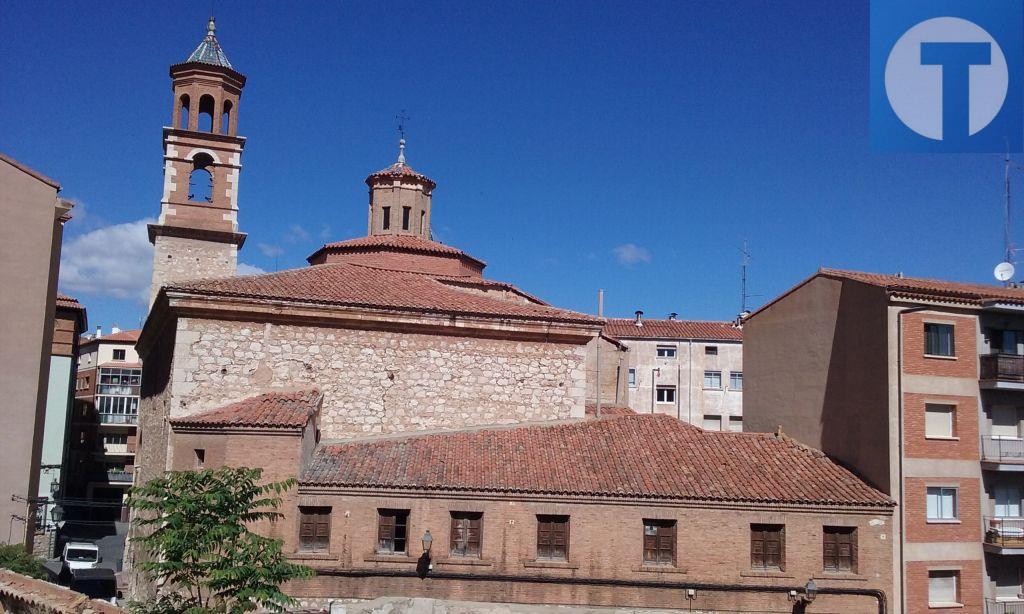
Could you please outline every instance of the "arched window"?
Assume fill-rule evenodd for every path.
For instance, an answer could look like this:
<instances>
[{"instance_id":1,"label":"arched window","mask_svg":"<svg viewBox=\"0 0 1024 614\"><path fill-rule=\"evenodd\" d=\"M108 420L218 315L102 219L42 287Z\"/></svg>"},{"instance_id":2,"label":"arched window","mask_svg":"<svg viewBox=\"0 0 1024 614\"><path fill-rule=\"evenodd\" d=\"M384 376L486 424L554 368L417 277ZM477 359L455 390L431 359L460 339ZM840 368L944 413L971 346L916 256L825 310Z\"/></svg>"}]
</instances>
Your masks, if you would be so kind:
<instances>
[{"instance_id":1,"label":"arched window","mask_svg":"<svg viewBox=\"0 0 1024 614\"><path fill-rule=\"evenodd\" d=\"M425 216L426 212L425 211L421 211L420 220L420 227L419 231L421 235L425 230Z\"/></svg>"},{"instance_id":2,"label":"arched window","mask_svg":"<svg viewBox=\"0 0 1024 614\"><path fill-rule=\"evenodd\" d=\"M233 106L231 100L225 100L223 106L223 110L221 124L221 133L225 135L230 134L230 126L231 112Z\"/></svg>"},{"instance_id":3,"label":"arched window","mask_svg":"<svg viewBox=\"0 0 1024 614\"><path fill-rule=\"evenodd\" d=\"M188 200L196 202L212 202L212 197L213 177L212 173L213 161L212 157L204 153L199 153L193 159L193 169L190 174L189 179L189 189Z\"/></svg>"},{"instance_id":4,"label":"arched window","mask_svg":"<svg viewBox=\"0 0 1024 614\"><path fill-rule=\"evenodd\" d=\"M187 130L189 129L189 119L190 99L187 94L183 94L180 98L179 114L177 127L180 129Z\"/></svg>"},{"instance_id":5,"label":"arched window","mask_svg":"<svg viewBox=\"0 0 1024 614\"><path fill-rule=\"evenodd\" d=\"M208 95L203 95L200 99L199 105L198 130L209 132L213 132L213 118L215 110L215 102L212 96Z\"/></svg>"}]
</instances>

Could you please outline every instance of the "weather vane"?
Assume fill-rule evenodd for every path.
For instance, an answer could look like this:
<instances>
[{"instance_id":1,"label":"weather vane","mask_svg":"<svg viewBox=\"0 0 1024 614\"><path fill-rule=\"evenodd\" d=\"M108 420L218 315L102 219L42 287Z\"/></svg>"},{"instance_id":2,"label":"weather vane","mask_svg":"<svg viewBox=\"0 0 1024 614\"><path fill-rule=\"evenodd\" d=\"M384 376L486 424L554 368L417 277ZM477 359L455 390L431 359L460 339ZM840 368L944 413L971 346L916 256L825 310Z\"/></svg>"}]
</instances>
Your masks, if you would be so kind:
<instances>
[{"instance_id":1,"label":"weather vane","mask_svg":"<svg viewBox=\"0 0 1024 614\"><path fill-rule=\"evenodd\" d=\"M405 109L402 109L399 114L396 115L395 118L397 122L397 128L399 132L402 139L405 140L405 122L411 119L404 113L406 113Z\"/></svg>"}]
</instances>

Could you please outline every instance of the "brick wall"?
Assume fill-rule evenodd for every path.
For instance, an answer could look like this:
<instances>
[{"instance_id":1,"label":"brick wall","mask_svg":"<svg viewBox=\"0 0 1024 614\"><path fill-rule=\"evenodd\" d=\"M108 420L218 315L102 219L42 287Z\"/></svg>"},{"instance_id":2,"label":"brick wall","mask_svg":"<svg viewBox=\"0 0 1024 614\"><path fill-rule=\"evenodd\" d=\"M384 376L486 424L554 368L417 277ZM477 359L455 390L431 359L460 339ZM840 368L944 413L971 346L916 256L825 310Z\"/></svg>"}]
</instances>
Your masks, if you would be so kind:
<instances>
[{"instance_id":1,"label":"brick wall","mask_svg":"<svg viewBox=\"0 0 1024 614\"><path fill-rule=\"evenodd\" d=\"M979 458L978 407L977 397L907 393L904 396L904 425L905 453L907 457L945 459L975 460ZM925 438L925 408L928 403L955 405L954 420L954 432L955 440L929 439Z\"/></svg>"},{"instance_id":2,"label":"brick wall","mask_svg":"<svg viewBox=\"0 0 1024 614\"><path fill-rule=\"evenodd\" d=\"M980 543L982 539L981 527L980 480L975 478L937 478L906 478L904 510L906 521L906 542L971 542ZM928 486L950 486L959 488L958 500L959 517L957 522L928 522L927 517L926 490Z\"/></svg>"},{"instance_id":3,"label":"brick wall","mask_svg":"<svg viewBox=\"0 0 1024 614\"><path fill-rule=\"evenodd\" d=\"M983 614L984 608L982 589L982 562L979 560L967 561L937 560L935 561L916 561L906 563L906 574L908 614L914 614L930 612L945 612L961 614ZM959 601L964 607L959 607L936 609L928 607L928 570L958 570L960 574Z\"/></svg>"},{"instance_id":4,"label":"brick wall","mask_svg":"<svg viewBox=\"0 0 1024 614\"><path fill-rule=\"evenodd\" d=\"M978 378L978 360L976 317L926 313L907 313L903 318L904 327L903 370L908 374L972 378ZM928 322L954 324L954 344L956 357L951 358L925 356L924 324Z\"/></svg>"},{"instance_id":5,"label":"brick wall","mask_svg":"<svg viewBox=\"0 0 1024 614\"><path fill-rule=\"evenodd\" d=\"M292 584L289 593L305 597L350 597L371 598L384 595L427 596L445 599L650 607L686 607L682 589L688 584L742 585L752 587L802 587L810 577L821 587L850 587L888 591L891 587L891 516L885 513L745 507L709 507L505 498L475 499L470 495L435 498L300 492L300 504L332 507L330 552L320 555L294 555L296 559L320 570L318 578ZM692 607L737 611L793 611L784 593L700 590ZM830 574L822 570L822 527L826 525L855 526L858 534L858 566L856 574ZM785 568L779 572L757 572L750 567L750 523L778 523L786 525ZM537 513L570 515L568 563L537 563L536 558ZM377 508L409 509L409 557L376 556ZM650 568L643 563L643 519L676 520L676 565ZM482 512L481 557L474 559L449 557L450 513L454 511ZM813 607L824 611L877 612L874 599L867 596L844 597L826 596ZM420 538L428 528L433 536L432 573L459 577L418 579L413 577L422 551ZM285 537L285 552L296 553L297 533ZM669 583L677 588L663 590L638 585L653 582ZM536 579L563 579L548 584ZM621 581L625 586L613 586L609 581Z\"/></svg>"}]
</instances>

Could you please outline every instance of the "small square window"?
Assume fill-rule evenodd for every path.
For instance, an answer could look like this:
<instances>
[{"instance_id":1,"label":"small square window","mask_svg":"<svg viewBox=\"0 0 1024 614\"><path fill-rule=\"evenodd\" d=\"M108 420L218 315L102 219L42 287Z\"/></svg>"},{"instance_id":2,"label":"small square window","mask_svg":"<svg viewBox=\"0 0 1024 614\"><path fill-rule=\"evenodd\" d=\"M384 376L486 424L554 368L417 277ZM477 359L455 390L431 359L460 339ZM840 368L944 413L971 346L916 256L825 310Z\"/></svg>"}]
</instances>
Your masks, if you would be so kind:
<instances>
[{"instance_id":1,"label":"small square window","mask_svg":"<svg viewBox=\"0 0 1024 614\"><path fill-rule=\"evenodd\" d=\"M637 386L636 369L631 367L628 371L628 386L632 388Z\"/></svg>"},{"instance_id":2,"label":"small square window","mask_svg":"<svg viewBox=\"0 0 1024 614\"><path fill-rule=\"evenodd\" d=\"M950 324L929 323L925 323L924 327L925 331L925 354L935 356L946 356L951 357L955 356L954 326Z\"/></svg>"},{"instance_id":3,"label":"small square window","mask_svg":"<svg viewBox=\"0 0 1024 614\"><path fill-rule=\"evenodd\" d=\"M558 560L563 561L567 560L569 544L569 516L559 515L537 515L538 526L537 545L537 558L543 560Z\"/></svg>"},{"instance_id":4,"label":"small square window","mask_svg":"<svg viewBox=\"0 0 1024 614\"><path fill-rule=\"evenodd\" d=\"M731 390L738 391L742 391L743 387L743 372L730 372L729 387Z\"/></svg>"},{"instance_id":5,"label":"small square window","mask_svg":"<svg viewBox=\"0 0 1024 614\"><path fill-rule=\"evenodd\" d=\"M330 536L330 527L331 507L311 507L299 506L300 523L299 550L306 552L329 552Z\"/></svg>"},{"instance_id":6,"label":"small square window","mask_svg":"<svg viewBox=\"0 0 1024 614\"><path fill-rule=\"evenodd\" d=\"M929 570L928 575L928 603L930 607L946 605L959 605L959 572L954 570Z\"/></svg>"},{"instance_id":7,"label":"small square window","mask_svg":"<svg viewBox=\"0 0 1024 614\"><path fill-rule=\"evenodd\" d=\"M659 386L656 390L656 399L657 403L675 403L676 397L676 388L673 386Z\"/></svg>"},{"instance_id":8,"label":"small square window","mask_svg":"<svg viewBox=\"0 0 1024 614\"><path fill-rule=\"evenodd\" d=\"M124 361L126 358L126 350L122 349L113 349L113 360L118 361Z\"/></svg>"},{"instance_id":9,"label":"small square window","mask_svg":"<svg viewBox=\"0 0 1024 614\"><path fill-rule=\"evenodd\" d=\"M643 524L643 561L645 565L674 565L676 549L676 520L662 520L644 519Z\"/></svg>"},{"instance_id":10,"label":"small square window","mask_svg":"<svg viewBox=\"0 0 1024 614\"><path fill-rule=\"evenodd\" d=\"M958 488L954 487L927 487L927 500L926 511L928 520L956 520L958 517Z\"/></svg>"},{"instance_id":11,"label":"small square window","mask_svg":"<svg viewBox=\"0 0 1024 614\"><path fill-rule=\"evenodd\" d=\"M946 404L925 404L925 436L929 438L953 438L955 435L955 406Z\"/></svg>"},{"instance_id":12,"label":"small square window","mask_svg":"<svg viewBox=\"0 0 1024 614\"><path fill-rule=\"evenodd\" d=\"M718 355L718 346L705 346L704 351L706 356L707 355Z\"/></svg>"},{"instance_id":13,"label":"small square window","mask_svg":"<svg viewBox=\"0 0 1024 614\"><path fill-rule=\"evenodd\" d=\"M722 389L722 376L721 371L704 371L704 389Z\"/></svg>"},{"instance_id":14,"label":"small square window","mask_svg":"<svg viewBox=\"0 0 1024 614\"><path fill-rule=\"evenodd\" d=\"M408 550L408 542L407 538L409 510L378 509L378 540L377 553L382 554L406 554Z\"/></svg>"},{"instance_id":15,"label":"small square window","mask_svg":"<svg viewBox=\"0 0 1024 614\"><path fill-rule=\"evenodd\" d=\"M676 358L677 352L676 347L672 346L658 346L656 350L658 358L668 359L672 359Z\"/></svg>"},{"instance_id":16,"label":"small square window","mask_svg":"<svg viewBox=\"0 0 1024 614\"><path fill-rule=\"evenodd\" d=\"M703 419L703 426L704 430L715 431L722 431L722 416L718 415L705 415Z\"/></svg>"},{"instance_id":17,"label":"small square window","mask_svg":"<svg viewBox=\"0 0 1024 614\"><path fill-rule=\"evenodd\" d=\"M729 430L733 432L743 432L743 420L741 416L729 416Z\"/></svg>"}]
</instances>

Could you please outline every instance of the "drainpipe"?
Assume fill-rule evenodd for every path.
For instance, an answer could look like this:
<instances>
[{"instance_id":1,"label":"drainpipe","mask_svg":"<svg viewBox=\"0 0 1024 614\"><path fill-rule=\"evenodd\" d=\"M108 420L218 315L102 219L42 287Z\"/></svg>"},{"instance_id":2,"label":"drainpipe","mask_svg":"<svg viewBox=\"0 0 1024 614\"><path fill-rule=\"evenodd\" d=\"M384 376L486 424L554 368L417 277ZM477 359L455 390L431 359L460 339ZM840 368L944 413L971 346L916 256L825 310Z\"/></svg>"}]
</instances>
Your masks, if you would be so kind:
<instances>
[{"instance_id":1,"label":"drainpipe","mask_svg":"<svg viewBox=\"0 0 1024 614\"><path fill-rule=\"evenodd\" d=\"M656 379L657 375L660 375L660 368L652 368L652 380L651 389L652 393L651 402L651 413L654 414L656 406Z\"/></svg>"},{"instance_id":2,"label":"drainpipe","mask_svg":"<svg viewBox=\"0 0 1024 614\"><path fill-rule=\"evenodd\" d=\"M693 425L692 414L692 395L693 397L692 388L692 374L693 370L692 359L692 353L693 341L691 338L688 342L688 384L687 388L688 392L688 420L689 424Z\"/></svg>"},{"instance_id":3,"label":"drainpipe","mask_svg":"<svg viewBox=\"0 0 1024 614\"><path fill-rule=\"evenodd\" d=\"M681 390L678 389L681 388L681 363L678 356L678 343L676 346L677 357L676 361L677 367L677 392L676 397L677 415L677 419L681 421Z\"/></svg>"},{"instance_id":4,"label":"drainpipe","mask_svg":"<svg viewBox=\"0 0 1024 614\"><path fill-rule=\"evenodd\" d=\"M905 560L906 531L904 461L904 403L902 387L902 358L903 350L902 319L905 314L928 310L929 307L916 307L906 308L897 312L897 365L898 369L897 378L898 408L898 448L899 456L898 461L899 487L900 538L899 549L900 567L899 571L901 592L902 611L907 611Z\"/></svg>"}]
</instances>

